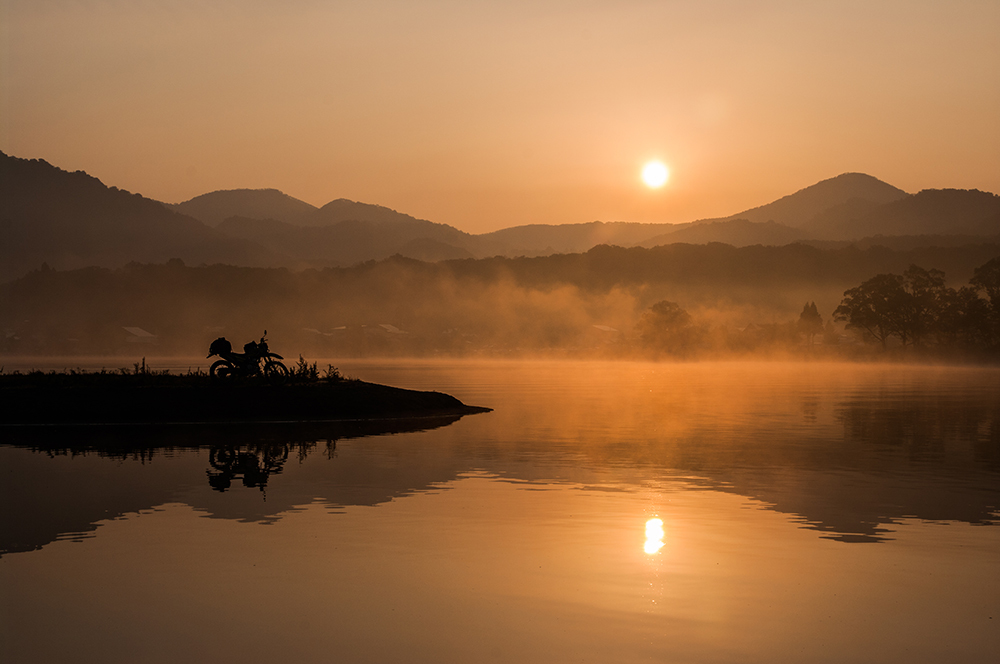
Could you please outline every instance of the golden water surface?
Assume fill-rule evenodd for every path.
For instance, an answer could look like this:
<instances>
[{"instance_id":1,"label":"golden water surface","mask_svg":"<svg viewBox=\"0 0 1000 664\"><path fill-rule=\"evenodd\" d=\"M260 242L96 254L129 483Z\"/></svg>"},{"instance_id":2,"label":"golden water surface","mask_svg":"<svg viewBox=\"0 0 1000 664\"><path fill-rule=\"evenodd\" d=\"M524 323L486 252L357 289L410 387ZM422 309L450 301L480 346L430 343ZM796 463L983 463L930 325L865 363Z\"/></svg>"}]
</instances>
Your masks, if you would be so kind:
<instances>
[{"instance_id":1,"label":"golden water surface","mask_svg":"<svg viewBox=\"0 0 1000 664\"><path fill-rule=\"evenodd\" d=\"M154 440L141 430L65 434L64 444L7 429L0 450L2 521L0 525L0 660L14 662L292 661L297 662L994 662L1000 643L1000 371L990 369L769 363L676 364L545 361L342 361L335 362L349 376L406 387L438 390L495 410L446 424L409 425L396 433L360 438L336 429L326 438L298 431L158 432Z\"/></svg>"}]
</instances>

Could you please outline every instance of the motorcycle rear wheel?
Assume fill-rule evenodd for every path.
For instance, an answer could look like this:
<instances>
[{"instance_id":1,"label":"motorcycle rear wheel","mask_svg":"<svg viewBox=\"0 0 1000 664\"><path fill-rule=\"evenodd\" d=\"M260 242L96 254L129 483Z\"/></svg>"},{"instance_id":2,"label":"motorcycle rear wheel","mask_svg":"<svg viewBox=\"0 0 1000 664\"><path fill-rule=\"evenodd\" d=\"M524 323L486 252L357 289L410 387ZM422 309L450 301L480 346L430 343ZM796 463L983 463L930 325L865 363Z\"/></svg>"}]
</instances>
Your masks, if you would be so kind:
<instances>
[{"instance_id":1,"label":"motorcycle rear wheel","mask_svg":"<svg viewBox=\"0 0 1000 664\"><path fill-rule=\"evenodd\" d=\"M213 448L210 452L209 461L211 466L217 470L224 471L231 470L238 456L235 450L228 448Z\"/></svg>"},{"instance_id":2,"label":"motorcycle rear wheel","mask_svg":"<svg viewBox=\"0 0 1000 664\"><path fill-rule=\"evenodd\" d=\"M233 377L233 367L231 363L226 360L218 360L212 364L209 373L212 378L216 378L227 379Z\"/></svg>"}]
</instances>

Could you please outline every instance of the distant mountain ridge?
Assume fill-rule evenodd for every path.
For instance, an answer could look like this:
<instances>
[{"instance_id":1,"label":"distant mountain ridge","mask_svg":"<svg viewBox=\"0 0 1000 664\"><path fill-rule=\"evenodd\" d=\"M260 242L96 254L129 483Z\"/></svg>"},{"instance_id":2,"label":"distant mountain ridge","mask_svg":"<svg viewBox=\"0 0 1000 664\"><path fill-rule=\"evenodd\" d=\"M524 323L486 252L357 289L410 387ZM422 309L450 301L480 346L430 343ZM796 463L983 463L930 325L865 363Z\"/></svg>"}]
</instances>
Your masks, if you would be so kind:
<instances>
[{"instance_id":1,"label":"distant mountain ridge","mask_svg":"<svg viewBox=\"0 0 1000 664\"><path fill-rule=\"evenodd\" d=\"M540 255L583 252L599 244L649 247L672 242L706 243L721 242L736 246L785 244L798 241L833 241L858 240L875 235L994 235L1000 232L1000 196L974 190L927 190L913 195L864 173L847 173L822 181L773 202L721 218L709 218L681 224L620 222L595 222L557 225L535 224L511 227L475 236L444 225L428 226L433 223L381 206L339 198L318 209L298 201L310 210L276 211L275 196L297 201L276 190L236 190L207 194L177 206L184 210L188 204L208 197L216 200L216 217L284 221L293 226L324 227L348 221L388 224L394 238L390 244L397 248L419 238L454 248L447 255ZM256 236L252 230L235 223L220 227L229 235L246 238ZM268 192L272 200L254 210L252 200L263 192ZM295 229L286 228L282 233L297 235ZM282 244L302 242L289 239ZM213 221L193 214L207 223ZM409 234L400 231L409 226Z\"/></svg>"},{"instance_id":2,"label":"distant mountain ridge","mask_svg":"<svg viewBox=\"0 0 1000 664\"><path fill-rule=\"evenodd\" d=\"M650 247L681 242L692 244L704 244L712 242L720 242L740 247L759 244L769 246L781 246L808 239L809 233L770 220L766 222L754 222L741 218L726 220L705 221L681 225L684 227L647 239L637 246Z\"/></svg>"},{"instance_id":3,"label":"distant mountain ridge","mask_svg":"<svg viewBox=\"0 0 1000 664\"><path fill-rule=\"evenodd\" d=\"M270 247L296 259L296 267L348 266L368 260L378 260L397 254L428 261L475 257L467 247L481 245L476 237L448 226L423 220L401 221L397 219L374 221L343 220L320 226L296 226L280 220L231 217L217 227L218 232Z\"/></svg>"},{"instance_id":4,"label":"distant mountain ridge","mask_svg":"<svg viewBox=\"0 0 1000 664\"><path fill-rule=\"evenodd\" d=\"M191 263L220 262L262 267L279 265L288 259L258 244L221 234L196 220L169 209L159 202L112 187L81 171L67 172L40 160L19 159L0 152L0 279L15 278L45 263L60 270L92 266L119 266L131 261L162 262L175 257Z\"/></svg>"},{"instance_id":5,"label":"distant mountain ridge","mask_svg":"<svg viewBox=\"0 0 1000 664\"><path fill-rule=\"evenodd\" d=\"M948 246L1000 236L1000 195L974 190L926 190L912 195L866 174L848 173L826 180L769 203L725 218L705 219L683 224L604 222L558 225L530 224L477 235L380 206L339 198L319 208L274 189L240 189L212 192L172 206L110 187L83 172L69 173L40 160L25 160L0 153L0 281L16 277L46 261L58 270L90 266L116 267L131 261L162 262L175 257L192 264L213 263L296 268L345 266L398 254L426 261L503 256L541 256L556 253L581 253L601 244L650 247L673 243L783 246L792 243L891 242L897 236L909 246L926 241Z\"/></svg>"},{"instance_id":6,"label":"distant mountain ridge","mask_svg":"<svg viewBox=\"0 0 1000 664\"><path fill-rule=\"evenodd\" d=\"M258 219L273 219L301 225L308 225L307 220L318 210L315 206L285 194L276 189L238 189L216 191L198 196L182 203L168 206L173 209L213 227L217 226L228 218L236 216Z\"/></svg>"},{"instance_id":7,"label":"distant mountain ridge","mask_svg":"<svg viewBox=\"0 0 1000 664\"><path fill-rule=\"evenodd\" d=\"M826 230L836 225L844 214L849 215L860 210L868 212L883 205L907 198L910 194L869 175L858 173L845 173L807 187L768 204L749 209L728 217L697 220L688 224L680 224L662 235L645 240L640 245L648 247L675 242L705 243L710 242L722 242L742 246L757 244L776 245L811 239L833 239L825 236L820 229Z\"/></svg>"},{"instance_id":8,"label":"distant mountain ridge","mask_svg":"<svg viewBox=\"0 0 1000 664\"><path fill-rule=\"evenodd\" d=\"M940 189L923 191L879 206L840 206L812 218L809 228L815 238L828 239L856 238L874 233L887 236L932 234L969 235L987 235L1000 233L1000 196L977 190Z\"/></svg>"},{"instance_id":9,"label":"distant mountain ridge","mask_svg":"<svg viewBox=\"0 0 1000 664\"><path fill-rule=\"evenodd\" d=\"M1000 196L976 190L925 190L915 194L910 194L869 175L858 173L846 173L810 186L770 203L723 218L709 218L681 224L649 224L648 229L660 231L644 239L621 242L622 246L639 246L648 247L679 242L698 244L720 242L736 246L779 245L795 242L838 241L863 241L874 236L934 236L949 244L955 243L950 238L960 236L994 237L1000 233ZM567 226L524 226L505 229L492 234L512 245L527 245L532 238L544 237L549 246L567 245L577 247L581 245L578 225Z\"/></svg>"},{"instance_id":10,"label":"distant mountain ridge","mask_svg":"<svg viewBox=\"0 0 1000 664\"><path fill-rule=\"evenodd\" d=\"M348 265L369 260L379 260L398 253L413 258L430 261L474 257L487 254L491 248L502 254L505 247L446 225L416 218L384 206L357 202L341 198L317 208L274 189L255 190L240 189L212 192L171 207L191 214L225 235L261 244L294 258L291 267L316 267Z\"/></svg>"},{"instance_id":11,"label":"distant mountain ridge","mask_svg":"<svg viewBox=\"0 0 1000 664\"><path fill-rule=\"evenodd\" d=\"M662 233L664 228L671 228L670 224L623 222L606 222L597 221L588 223L556 225L535 224L508 228L484 234L482 237L488 238L507 248L506 255L523 255L528 256L547 255L555 253L579 253L601 244L624 246L634 246L654 234Z\"/></svg>"},{"instance_id":12,"label":"distant mountain ridge","mask_svg":"<svg viewBox=\"0 0 1000 664\"><path fill-rule=\"evenodd\" d=\"M909 197L908 193L869 175L858 173L845 173L810 186L765 205L755 207L725 218L719 221L742 219L759 223L770 221L787 226L809 230L815 217L837 207L863 201L878 206ZM717 220L704 220L702 223Z\"/></svg>"}]
</instances>

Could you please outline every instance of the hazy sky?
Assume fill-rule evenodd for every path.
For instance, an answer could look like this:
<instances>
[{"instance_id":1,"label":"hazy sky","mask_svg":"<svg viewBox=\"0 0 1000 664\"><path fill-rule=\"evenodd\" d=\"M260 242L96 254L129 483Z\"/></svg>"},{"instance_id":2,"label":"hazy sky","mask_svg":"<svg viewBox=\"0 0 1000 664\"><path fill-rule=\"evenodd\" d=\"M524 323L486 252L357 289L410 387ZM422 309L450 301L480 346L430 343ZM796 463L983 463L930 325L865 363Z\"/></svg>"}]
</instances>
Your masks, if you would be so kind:
<instances>
[{"instance_id":1,"label":"hazy sky","mask_svg":"<svg viewBox=\"0 0 1000 664\"><path fill-rule=\"evenodd\" d=\"M604 221L681 221L732 214L846 171L863 171L909 191L941 187L977 188L1000 193L1000 4L997 0L757 2L392 0L357 2L298 0L0 0L0 150L23 158L41 158L68 170L85 170L109 184L172 203L217 189L274 187L318 206L339 197L379 204L476 233L517 224ZM648 190L638 177L643 163L656 156L670 166L671 179L661 190Z\"/></svg>"}]
</instances>

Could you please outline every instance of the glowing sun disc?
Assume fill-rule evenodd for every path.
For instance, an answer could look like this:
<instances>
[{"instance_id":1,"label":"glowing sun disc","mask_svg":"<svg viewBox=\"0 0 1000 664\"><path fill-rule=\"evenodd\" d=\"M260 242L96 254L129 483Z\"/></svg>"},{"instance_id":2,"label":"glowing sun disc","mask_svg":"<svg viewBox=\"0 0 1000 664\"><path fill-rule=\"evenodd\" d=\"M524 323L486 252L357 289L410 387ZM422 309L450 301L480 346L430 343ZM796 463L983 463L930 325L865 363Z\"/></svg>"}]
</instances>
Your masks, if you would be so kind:
<instances>
[{"instance_id":1,"label":"glowing sun disc","mask_svg":"<svg viewBox=\"0 0 1000 664\"><path fill-rule=\"evenodd\" d=\"M647 521L645 527L646 541L644 547L644 552L651 555L658 552L664 545L665 532L663 526L663 521L658 518L654 518Z\"/></svg>"},{"instance_id":2,"label":"glowing sun disc","mask_svg":"<svg viewBox=\"0 0 1000 664\"><path fill-rule=\"evenodd\" d=\"M662 163L658 161L651 161L644 166L642 172L642 179L645 184L652 188L658 188L664 185L669 177L669 173L667 167Z\"/></svg>"}]
</instances>

